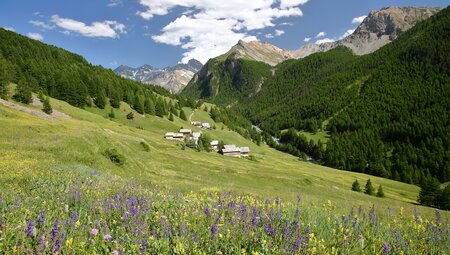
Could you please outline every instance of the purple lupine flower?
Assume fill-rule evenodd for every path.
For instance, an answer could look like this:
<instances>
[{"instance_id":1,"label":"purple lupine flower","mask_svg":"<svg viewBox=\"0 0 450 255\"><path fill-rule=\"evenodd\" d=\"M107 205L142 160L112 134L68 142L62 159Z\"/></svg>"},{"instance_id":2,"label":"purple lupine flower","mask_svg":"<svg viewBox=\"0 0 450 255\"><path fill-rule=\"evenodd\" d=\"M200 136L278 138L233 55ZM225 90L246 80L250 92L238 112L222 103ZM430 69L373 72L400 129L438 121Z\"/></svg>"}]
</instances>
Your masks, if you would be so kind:
<instances>
[{"instance_id":1,"label":"purple lupine flower","mask_svg":"<svg viewBox=\"0 0 450 255\"><path fill-rule=\"evenodd\" d=\"M53 253L54 254L58 253L59 250L60 252L61 246L65 238L66 234L67 233L63 232L62 231L60 239L57 240L55 244L55 247Z\"/></svg>"},{"instance_id":2,"label":"purple lupine flower","mask_svg":"<svg viewBox=\"0 0 450 255\"><path fill-rule=\"evenodd\" d=\"M264 202L266 205L270 203L270 200L269 199L265 199L265 202Z\"/></svg>"},{"instance_id":3,"label":"purple lupine flower","mask_svg":"<svg viewBox=\"0 0 450 255\"><path fill-rule=\"evenodd\" d=\"M148 246L146 238L142 240L141 243L142 250L145 252L147 250L147 246Z\"/></svg>"},{"instance_id":4,"label":"purple lupine flower","mask_svg":"<svg viewBox=\"0 0 450 255\"><path fill-rule=\"evenodd\" d=\"M67 227L70 225L70 219L67 219L65 222L64 226Z\"/></svg>"},{"instance_id":5,"label":"purple lupine flower","mask_svg":"<svg viewBox=\"0 0 450 255\"><path fill-rule=\"evenodd\" d=\"M93 235L94 236L98 234L99 232L99 230L95 228L94 228L90 230L90 235Z\"/></svg>"},{"instance_id":6,"label":"purple lupine flower","mask_svg":"<svg viewBox=\"0 0 450 255\"><path fill-rule=\"evenodd\" d=\"M117 250L113 250L115 251L112 251L111 255L119 255L119 252Z\"/></svg>"},{"instance_id":7,"label":"purple lupine flower","mask_svg":"<svg viewBox=\"0 0 450 255\"><path fill-rule=\"evenodd\" d=\"M207 216L205 217L210 217L210 212L208 208L206 206L204 209L204 214Z\"/></svg>"},{"instance_id":8,"label":"purple lupine flower","mask_svg":"<svg viewBox=\"0 0 450 255\"><path fill-rule=\"evenodd\" d=\"M34 221L27 221L26 225L26 229L25 231L27 235L27 237L30 237L32 235L34 226Z\"/></svg>"},{"instance_id":9,"label":"purple lupine flower","mask_svg":"<svg viewBox=\"0 0 450 255\"><path fill-rule=\"evenodd\" d=\"M216 219L215 218L215 223L213 224L218 224L220 221L222 216L220 213Z\"/></svg>"},{"instance_id":10,"label":"purple lupine flower","mask_svg":"<svg viewBox=\"0 0 450 255\"><path fill-rule=\"evenodd\" d=\"M299 208L297 208L295 212L295 217L297 218L299 215Z\"/></svg>"},{"instance_id":11,"label":"purple lupine flower","mask_svg":"<svg viewBox=\"0 0 450 255\"><path fill-rule=\"evenodd\" d=\"M391 248L389 244L390 243L385 242L383 245L383 253L388 254L392 253L391 252Z\"/></svg>"},{"instance_id":12,"label":"purple lupine flower","mask_svg":"<svg viewBox=\"0 0 450 255\"><path fill-rule=\"evenodd\" d=\"M393 211L391 207L388 207L388 212L389 216L391 216Z\"/></svg>"},{"instance_id":13,"label":"purple lupine flower","mask_svg":"<svg viewBox=\"0 0 450 255\"><path fill-rule=\"evenodd\" d=\"M211 235L214 237L217 233L217 227L214 223L211 227L210 232L211 230Z\"/></svg>"},{"instance_id":14,"label":"purple lupine flower","mask_svg":"<svg viewBox=\"0 0 450 255\"><path fill-rule=\"evenodd\" d=\"M439 223L439 226L442 222L442 216L440 210L436 209L435 211L436 221L438 225Z\"/></svg>"},{"instance_id":15,"label":"purple lupine flower","mask_svg":"<svg viewBox=\"0 0 450 255\"><path fill-rule=\"evenodd\" d=\"M300 203L301 199L301 195L299 193L297 196L297 203Z\"/></svg>"},{"instance_id":16,"label":"purple lupine flower","mask_svg":"<svg viewBox=\"0 0 450 255\"><path fill-rule=\"evenodd\" d=\"M59 222L60 221L56 220L53 226L51 234L51 241L54 242L56 241L58 233L59 227Z\"/></svg>"},{"instance_id":17,"label":"purple lupine flower","mask_svg":"<svg viewBox=\"0 0 450 255\"><path fill-rule=\"evenodd\" d=\"M415 209L414 212L415 223L419 223L420 222L420 218L419 218L417 213L417 209Z\"/></svg>"},{"instance_id":18,"label":"purple lupine flower","mask_svg":"<svg viewBox=\"0 0 450 255\"><path fill-rule=\"evenodd\" d=\"M109 242L110 241L112 240L112 236L109 234L107 234L103 236L103 238L104 240Z\"/></svg>"},{"instance_id":19,"label":"purple lupine flower","mask_svg":"<svg viewBox=\"0 0 450 255\"><path fill-rule=\"evenodd\" d=\"M281 200L277 197L275 200L276 205L279 205L280 201Z\"/></svg>"},{"instance_id":20,"label":"purple lupine flower","mask_svg":"<svg viewBox=\"0 0 450 255\"><path fill-rule=\"evenodd\" d=\"M193 235L193 240L195 243L199 243L198 236L197 232L196 234L195 232Z\"/></svg>"},{"instance_id":21,"label":"purple lupine flower","mask_svg":"<svg viewBox=\"0 0 450 255\"><path fill-rule=\"evenodd\" d=\"M44 210L43 212L41 209L40 214L40 215L38 219L39 227L42 228L44 227L46 221L45 216Z\"/></svg>"},{"instance_id":22,"label":"purple lupine flower","mask_svg":"<svg viewBox=\"0 0 450 255\"><path fill-rule=\"evenodd\" d=\"M157 240L159 237L155 229L152 230L152 235L155 240Z\"/></svg>"}]
</instances>

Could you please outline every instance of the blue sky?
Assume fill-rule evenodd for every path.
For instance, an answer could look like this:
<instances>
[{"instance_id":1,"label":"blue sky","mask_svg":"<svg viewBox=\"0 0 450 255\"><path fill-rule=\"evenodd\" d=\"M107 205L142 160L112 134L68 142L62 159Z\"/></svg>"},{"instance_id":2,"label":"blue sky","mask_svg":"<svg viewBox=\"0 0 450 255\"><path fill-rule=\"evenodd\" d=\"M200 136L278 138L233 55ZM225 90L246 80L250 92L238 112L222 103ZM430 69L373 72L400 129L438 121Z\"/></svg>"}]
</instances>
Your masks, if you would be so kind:
<instances>
[{"instance_id":1,"label":"blue sky","mask_svg":"<svg viewBox=\"0 0 450 255\"><path fill-rule=\"evenodd\" d=\"M240 39L265 41L285 49L296 49L308 43L313 43L319 40L336 40L355 29L363 17L373 10L389 6L446 6L450 4L450 0L379 0L375 1L363 0L230 0L223 1L211 0L82 0L75 1L60 0L1 0L0 5L0 26L49 44L55 45L84 56L91 63L109 68L116 68L120 63L135 67L148 64L158 67L170 66L194 58L204 62L209 58L224 53Z\"/></svg>"}]
</instances>

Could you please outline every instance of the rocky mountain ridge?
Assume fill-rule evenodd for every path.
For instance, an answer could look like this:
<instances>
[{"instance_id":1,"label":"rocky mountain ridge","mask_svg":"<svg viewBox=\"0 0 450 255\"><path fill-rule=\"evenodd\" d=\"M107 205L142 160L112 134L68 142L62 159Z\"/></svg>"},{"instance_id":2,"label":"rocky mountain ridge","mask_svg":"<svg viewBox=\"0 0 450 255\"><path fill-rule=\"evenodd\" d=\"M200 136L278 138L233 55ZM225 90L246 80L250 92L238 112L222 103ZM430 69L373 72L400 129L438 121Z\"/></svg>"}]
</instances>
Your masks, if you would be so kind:
<instances>
[{"instance_id":1,"label":"rocky mountain ridge","mask_svg":"<svg viewBox=\"0 0 450 255\"><path fill-rule=\"evenodd\" d=\"M324 52L342 45L349 48L357 55L365 55L373 52L396 39L401 34L407 31L419 22L427 19L441 10L443 8L435 7L397 7L393 6L370 12L368 16L364 20L352 34L338 41L319 44L309 44L293 52L294 58L302 58L307 56L316 52Z\"/></svg>"},{"instance_id":2,"label":"rocky mountain ridge","mask_svg":"<svg viewBox=\"0 0 450 255\"><path fill-rule=\"evenodd\" d=\"M138 81L145 83L157 85L161 86L167 89L173 93L177 93L187 85L194 75L196 73L201 69L203 65L198 60L192 59L186 64L179 64L175 66L171 67L161 68L157 68L150 65L144 65L137 68L133 68L125 65L121 65L113 71L123 77Z\"/></svg>"}]
</instances>

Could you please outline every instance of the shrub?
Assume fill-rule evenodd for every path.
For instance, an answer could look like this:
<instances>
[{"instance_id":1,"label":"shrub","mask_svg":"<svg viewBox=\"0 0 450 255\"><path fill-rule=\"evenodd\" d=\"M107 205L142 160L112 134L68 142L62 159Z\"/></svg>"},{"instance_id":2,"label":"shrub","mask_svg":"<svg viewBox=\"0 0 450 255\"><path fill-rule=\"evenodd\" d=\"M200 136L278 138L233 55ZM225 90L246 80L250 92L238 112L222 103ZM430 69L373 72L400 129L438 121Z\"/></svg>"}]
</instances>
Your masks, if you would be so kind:
<instances>
[{"instance_id":1,"label":"shrub","mask_svg":"<svg viewBox=\"0 0 450 255\"><path fill-rule=\"evenodd\" d=\"M47 97L42 100L43 104L43 106L42 111L50 115L53 111L51 106L50 103L50 99Z\"/></svg>"},{"instance_id":2,"label":"shrub","mask_svg":"<svg viewBox=\"0 0 450 255\"><path fill-rule=\"evenodd\" d=\"M127 114L126 117L128 120L133 120L134 119L134 115L133 112L131 112Z\"/></svg>"},{"instance_id":3,"label":"shrub","mask_svg":"<svg viewBox=\"0 0 450 255\"><path fill-rule=\"evenodd\" d=\"M355 180L352 185L352 191L361 192L361 188L359 183L358 180Z\"/></svg>"},{"instance_id":4,"label":"shrub","mask_svg":"<svg viewBox=\"0 0 450 255\"><path fill-rule=\"evenodd\" d=\"M174 121L174 117L172 113L171 114L170 112L169 117L168 119L173 122Z\"/></svg>"},{"instance_id":5,"label":"shrub","mask_svg":"<svg viewBox=\"0 0 450 255\"><path fill-rule=\"evenodd\" d=\"M180 118L183 120L187 121L186 113L183 111L185 110L181 110L180 113Z\"/></svg>"},{"instance_id":6,"label":"shrub","mask_svg":"<svg viewBox=\"0 0 450 255\"><path fill-rule=\"evenodd\" d=\"M124 156L119 153L116 149L107 149L106 151L105 149L104 156L105 156L111 160L111 162L112 162L118 166L122 167L125 163L126 160Z\"/></svg>"},{"instance_id":7,"label":"shrub","mask_svg":"<svg viewBox=\"0 0 450 255\"><path fill-rule=\"evenodd\" d=\"M385 195L381 185L380 184L378 190L376 194L377 197L382 197L380 198L385 197Z\"/></svg>"},{"instance_id":8,"label":"shrub","mask_svg":"<svg viewBox=\"0 0 450 255\"><path fill-rule=\"evenodd\" d=\"M146 142L142 141L140 143L143 148L144 151L149 152L150 151L150 147Z\"/></svg>"},{"instance_id":9,"label":"shrub","mask_svg":"<svg viewBox=\"0 0 450 255\"><path fill-rule=\"evenodd\" d=\"M111 111L108 115L108 117L112 119L115 118L115 114L113 108L111 108Z\"/></svg>"},{"instance_id":10,"label":"shrub","mask_svg":"<svg viewBox=\"0 0 450 255\"><path fill-rule=\"evenodd\" d=\"M370 179L368 179L365 186L365 193L369 195L373 195L375 194L375 190L372 185L372 183Z\"/></svg>"}]
</instances>

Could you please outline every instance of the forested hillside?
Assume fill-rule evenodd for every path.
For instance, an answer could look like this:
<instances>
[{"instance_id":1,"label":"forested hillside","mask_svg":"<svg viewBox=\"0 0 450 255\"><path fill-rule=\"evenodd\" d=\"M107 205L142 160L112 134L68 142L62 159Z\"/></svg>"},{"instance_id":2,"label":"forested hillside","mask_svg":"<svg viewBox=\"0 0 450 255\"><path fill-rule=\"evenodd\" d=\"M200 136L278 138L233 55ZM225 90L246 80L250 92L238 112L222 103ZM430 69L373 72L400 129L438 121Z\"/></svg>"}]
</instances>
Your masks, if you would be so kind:
<instances>
[{"instance_id":1,"label":"forested hillside","mask_svg":"<svg viewBox=\"0 0 450 255\"><path fill-rule=\"evenodd\" d=\"M229 98L227 102L234 102L233 108L272 135L281 136L282 140L290 146L272 144L296 155L299 151L314 152L315 160L332 167L376 175L412 183L418 183L431 177L438 178L441 182L450 181L450 124L449 120L450 104L450 58L446 52L450 52L450 9L447 8L428 20L420 23L390 44L371 54L363 56L355 56L346 48L341 47L328 52L315 54L300 60L290 60L275 66L276 74L267 77L260 89L239 97ZM325 146L308 143L306 138L293 132L287 132L282 137L282 131L289 128L308 132L327 131L331 137ZM233 93L224 96L219 93L208 99L220 103L216 98L233 97ZM204 93L200 97L209 98Z\"/></svg>"},{"instance_id":2,"label":"forested hillside","mask_svg":"<svg viewBox=\"0 0 450 255\"><path fill-rule=\"evenodd\" d=\"M39 42L6 30L0 29L0 93L4 98L6 85L10 82L17 84L19 89L41 92L55 98L63 100L75 106L81 107L95 105L100 108L104 108L108 101L115 108L119 107L120 100L128 103L139 113L145 113L155 114L155 110L159 109L166 114L170 107L166 102L155 94L170 96L168 91L158 86L146 85L119 77L112 71L99 66L94 66L90 64L82 57L62 49Z\"/></svg>"},{"instance_id":3,"label":"forested hillside","mask_svg":"<svg viewBox=\"0 0 450 255\"><path fill-rule=\"evenodd\" d=\"M237 101L253 95L257 93L267 77L271 75L271 66L265 63L252 60L236 58L233 53L224 59L210 59L200 71L194 77L181 94L193 98L208 98L213 102L225 105L232 104Z\"/></svg>"}]
</instances>

